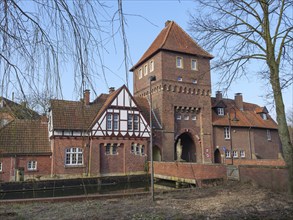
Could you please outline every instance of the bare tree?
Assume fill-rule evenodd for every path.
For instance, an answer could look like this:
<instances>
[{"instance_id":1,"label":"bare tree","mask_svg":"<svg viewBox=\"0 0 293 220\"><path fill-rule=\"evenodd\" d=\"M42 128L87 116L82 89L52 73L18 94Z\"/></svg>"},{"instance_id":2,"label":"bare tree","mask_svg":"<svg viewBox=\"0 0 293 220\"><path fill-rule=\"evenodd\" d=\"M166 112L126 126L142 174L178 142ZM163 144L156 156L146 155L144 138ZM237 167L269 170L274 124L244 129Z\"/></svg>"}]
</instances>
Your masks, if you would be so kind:
<instances>
[{"instance_id":1,"label":"bare tree","mask_svg":"<svg viewBox=\"0 0 293 220\"><path fill-rule=\"evenodd\" d=\"M74 78L75 86L75 91L81 94L85 87L89 88L95 91L94 78L102 76L105 80L103 54L107 53L106 46L111 46L115 35L121 33L120 27L123 23L122 1L117 0L116 5L112 2L108 2L97 0L76 0L72 1L66 0L32 0L28 1L18 0L2 0L0 3L0 74L1 86L0 95L6 95L12 87L16 93L21 93L25 98L27 91L33 91L36 93L41 90L48 91L55 96L62 97L62 92L61 77ZM68 63L72 63L73 69L68 70L64 68ZM122 27L123 33L123 41L126 41L126 36ZM112 3L111 7L105 3Z\"/></svg>"},{"instance_id":2,"label":"bare tree","mask_svg":"<svg viewBox=\"0 0 293 220\"><path fill-rule=\"evenodd\" d=\"M285 160L289 170L289 190L292 195L293 191L293 149L289 134L286 118L282 94L282 90L292 84L293 79L292 72L293 59L292 55L293 39L292 0L208 0L196 0L200 8L199 12L190 18L190 30L198 41L204 46L215 53L217 60L214 67L222 71L220 81L228 86L237 79L256 73L248 69L248 65L252 62L256 62L258 66L264 67L258 73L270 83L276 108L279 135L281 140Z\"/></svg>"}]
</instances>

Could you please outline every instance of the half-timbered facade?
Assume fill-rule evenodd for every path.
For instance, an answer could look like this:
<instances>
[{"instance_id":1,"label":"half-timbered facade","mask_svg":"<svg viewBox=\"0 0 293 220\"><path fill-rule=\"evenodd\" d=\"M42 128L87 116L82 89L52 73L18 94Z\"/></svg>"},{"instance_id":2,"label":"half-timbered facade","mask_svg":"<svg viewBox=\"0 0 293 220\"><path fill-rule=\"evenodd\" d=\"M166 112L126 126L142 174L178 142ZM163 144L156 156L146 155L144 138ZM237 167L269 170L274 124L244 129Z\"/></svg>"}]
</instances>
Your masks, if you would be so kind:
<instances>
[{"instance_id":1,"label":"half-timbered facade","mask_svg":"<svg viewBox=\"0 0 293 220\"><path fill-rule=\"evenodd\" d=\"M103 94L98 97L92 102L89 101L89 91L85 91L84 101L77 102L58 100L52 100L49 121L49 130L53 157L52 160L52 175L64 177L87 176L119 175L140 174L144 173L147 156L148 148L149 128L144 111L141 110L139 105L145 106L145 101L139 100L139 102L133 98L126 86L123 86L116 91L110 90L110 94Z\"/></svg>"}]
</instances>

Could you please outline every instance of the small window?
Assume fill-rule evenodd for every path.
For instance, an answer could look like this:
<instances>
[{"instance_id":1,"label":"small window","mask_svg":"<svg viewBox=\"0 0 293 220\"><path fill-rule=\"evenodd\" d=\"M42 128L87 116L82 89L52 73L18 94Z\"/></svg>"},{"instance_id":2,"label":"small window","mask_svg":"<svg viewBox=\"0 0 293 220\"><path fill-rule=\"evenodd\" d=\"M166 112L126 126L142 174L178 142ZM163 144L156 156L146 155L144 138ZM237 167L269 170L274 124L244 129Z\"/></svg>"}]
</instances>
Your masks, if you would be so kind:
<instances>
[{"instance_id":1,"label":"small window","mask_svg":"<svg viewBox=\"0 0 293 220\"><path fill-rule=\"evenodd\" d=\"M230 139L230 128L228 127L224 127L224 138L226 139Z\"/></svg>"},{"instance_id":2,"label":"small window","mask_svg":"<svg viewBox=\"0 0 293 220\"><path fill-rule=\"evenodd\" d=\"M117 155L117 144L113 144L112 147L112 155Z\"/></svg>"},{"instance_id":3,"label":"small window","mask_svg":"<svg viewBox=\"0 0 293 220\"><path fill-rule=\"evenodd\" d=\"M197 80L195 79L193 79L192 82L193 84L197 84Z\"/></svg>"},{"instance_id":4,"label":"small window","mask_svg":"<svg viewBox=\"0 0 293 220\"><path fill-rule=\"evenodd\" d=\"M271 132L268 128L267 131L267 140L271 141Z\"/></svg>"},{"instance_id":5,"label":"small window","mask_svg":"<svg viewBox=\"0 0 293 220\"><path fill-rule=\"evenodd\" d=\"M241 158L245 158L245 151L244 150L240 150L240 156Z\"/></svg>"},{"instance_id":6,"label":"small window","mask_svg":"<svg viewBox=\"0 0 293 220\"><path fill-rule=\"evenodd\" d=\"M261 116L263 120L267 120L268 118L266 113L261 113Z\"/></svg>"},{"instance_id":7,"label":"small window","mask_svg":"<svg viewBox=\"0 0 293 220\"><path fill-rule=\"evenodd\" d=\"M184 115L184 120L189 120L189 115Z\"/></svg>"},{"instance_id":8,"label":"small window","mask_svg":"<svg viewBox=\"0 0 293 220\"><path fill-rule=\"evenodd\" d=\"M176 116L176 120L181 120L182 119L181 114L177 113Z\"/></svg>"},{"instance_id":9,"label":"small window","mask_svg":"<svg viewBox=\"0 0 293 220\"><path fill-rule=\"evenodd\" d=\"M142 145L141 150L141 155L144 155L145 153L145 147L146 146Z\"/></svg>"},{"instance_id":10,"label":"small window","mask_svg":"<svg viewBox=\"0 0 293 220\"><path fill-rule=\"evenodd\" d=\"M194 122L197 118L196 117L196 116L197 115L192 115L191 118Z\"/></svg>"},{"instance_id":11,"label":"small window","mask_svg":"<svg viewBox=\"0 0 293 220\"><path fill-rule=\"evenodd\" d=\"M197 60L193 59L191 61L191 69L193 70L197 70Z\"/></svg>"},{"instance_id":12,"label":"small window","mask_svg":"<svg viewBox=\"0 0 293 220\"><path fill-rule=\"evenodd\" d=\"M138 131L139 129L139 117L136 113L133 118L133 121L134 131Z\"/></svg>"},{"instance_id":13,"label":"small window","mask_svg":"<svg viewBox=\"0 0 293 220\"><path fill-rule=\"evenodd\" d=\"M115 130L119 130L119 114L117 113L116 112L113 116L114 120L113 121L113 129Z\"/></svg>"},{"instance_id":14,"label":"small window","mask_svg":"<svg viewBox=\"0 0 293 220\"><path fill-rule=\"evenodd\" d=\"M140 150L139 146L136 146L136 154L139 155L140 154Z\"/></svg>"},{"instance_id":15,"label":"small window","mask_svg":"<svg viewBox=\"0 0 293 220\"><path fill-rule=\"evenodd\" d=\"M107 130L112 130L112 114L108 113L110 114L107 114L106 119L107 122L106 123Z\"/></svg>"},{"instance_id":16,"label":"small window","mask_svg":"<svg viewBox=\"0 0 293 220\"><path fill-rule=\"evenodd\" d=\"M28 161L27 167L28 171L33 171L37 170L37 161Z\"/></svg>"},{"instance_id":17,"label":"small window","mask_svg":"<svg viewBox=\"0 0 293 220\"><path fill-rule=\"evenodd\" d=\"M134 143L132 143L131 148L131 153L134 153L135 149Z\"/></svg>"},{"instance_id":18,"label":"small window","mask_svg":"<svg viewBox=\"0 0 293 220\"><path fill-rule=\"evenodd\" d=\"M143 78L142 77L142 69L139 69L138 74L139 79Z\"/></svg>"},{"instance_id":19,"label":"small window","mask_svg":"<svg viewBox=\"0 0 293 220\"><path fill-rule=\"evenodd\" d=\"M224 116L224 108L217 108L217 114L221 116Z\"/></svg>"},{"instance_id":20,"label":"small window","mask_svg":"<svg viewBox=\"0 0 293 220\"><path fill-rule=\"evenodd\" d=\"M154 70L154 61L152 59L150 62L150 72L153 72Z\"/></svg>"},{"instance_id":21,"label":"small window","mask_svg":"<svg viewBox=\"0 0 293 220\"><path fill-rule=\"evenodd\" d=\"M111 144L107 144L106 147L106 155L110 155L111 153Z\"/></svg>"},{"instance_id":22,"label":"small window","mask_svg":"<svg viewBox=\"0 0 293 220\"><path fill-rule=\"evenodd\" d=\"M0 162L0 172L2 172L2 162Z\"/></svg>"},{"instance_id":23,"label":"small window","mask_svg":"<svg viewBox=\"0 0 293 220\"><path fill-rule=\"evenodd\" d=\"M229 150L226 150L225 153L226 158L231 158L231 155Z\"/></svg>"},{"instance_id":24,"label":"small window","mask_svg":"<svg viewBox=\"0 0 293 220\"><path fill-rule=\"evenodd\" d=\"M178 77L177 79L178 81L182 81L182 77Z\"/></svg>"},{"instance_id":25,"label":"small window","mask_svg":"<svg viewBox=\"0 0 293 220\"><path fill-rule=\"evenodd\" d=\"M233 151L233 158L238 158L238 151Z\"/></svg>"},{"instance_id":26,"label":"small window","mask_svg":"<svg viewBox=\"0 0 293 220\"><path fill-rule=\"evenodd\" d=\"M183 58L181 57L176 57L176 67L179 68L183 68Z\"/></svg>"},{"instance_id":27,"label":"small window","mask_svg":"<svg viewBox=\"0 0 293 220\"><path fill-rule=\"evenodd\" d=\"M148 67L147 63L144 67L144 75L145 77L148 73Z\"/></svg>"}]
</instances>

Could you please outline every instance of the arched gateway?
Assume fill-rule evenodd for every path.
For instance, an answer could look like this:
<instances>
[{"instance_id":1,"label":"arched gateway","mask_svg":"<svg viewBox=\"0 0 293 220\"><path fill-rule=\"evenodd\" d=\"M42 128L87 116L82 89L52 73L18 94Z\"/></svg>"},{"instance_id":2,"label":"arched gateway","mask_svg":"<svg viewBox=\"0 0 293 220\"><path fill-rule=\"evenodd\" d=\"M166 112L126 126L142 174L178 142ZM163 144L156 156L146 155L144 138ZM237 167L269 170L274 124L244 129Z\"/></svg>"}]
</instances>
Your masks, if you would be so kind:
<instances>
[{"instance_id":1,"label":"arched gateway","mask_svg":"<svg viewBox=\"0 0 293 220\"><path fill-rule=\"evenodd\" d=\"M196 147L193 139L191 133L187 132L185 132L178 136L177 138L174 145L174 155L176 161L195 162L196 162ZM179 141L179 138L181 141L182 151L180 160L177 159L177 151L176 147Z\"/></svg>"}]
</instances>

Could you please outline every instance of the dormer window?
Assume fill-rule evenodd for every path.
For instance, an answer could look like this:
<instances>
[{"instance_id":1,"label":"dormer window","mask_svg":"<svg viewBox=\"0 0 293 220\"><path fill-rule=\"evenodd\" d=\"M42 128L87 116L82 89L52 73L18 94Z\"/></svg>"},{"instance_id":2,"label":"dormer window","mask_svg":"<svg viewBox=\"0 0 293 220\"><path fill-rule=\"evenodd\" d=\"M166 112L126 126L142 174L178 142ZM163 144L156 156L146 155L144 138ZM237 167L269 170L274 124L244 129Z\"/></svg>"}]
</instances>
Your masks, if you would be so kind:
<instances>
[{"instance_id":1,"label":"dormer window","mask_svg":"<svg viewBox=\"0 0 293 220\"><path fill-rule=\"evenodd\" d=\"M261 113L261 116L263 120L267 120L268 118L266 113Z\"/></svg>"},{"instance_id":2,"label":"dormer window","mask_svg":"<svg viewBox=\"0 0 293 220\"><path fill-rule=\"evenodd\" d=\"M217 115L222 116L224 116L224 108L217 108Z\"/></svg>"}]
</instances>

